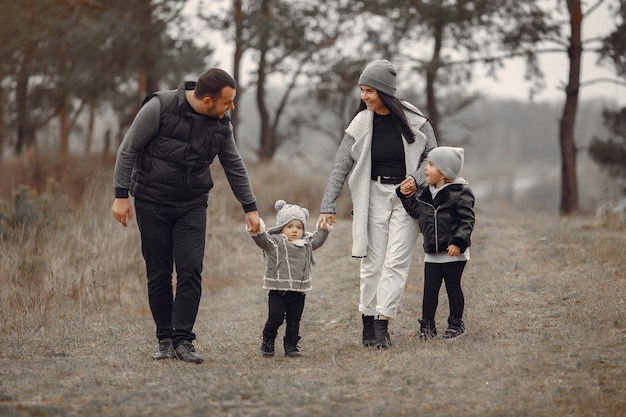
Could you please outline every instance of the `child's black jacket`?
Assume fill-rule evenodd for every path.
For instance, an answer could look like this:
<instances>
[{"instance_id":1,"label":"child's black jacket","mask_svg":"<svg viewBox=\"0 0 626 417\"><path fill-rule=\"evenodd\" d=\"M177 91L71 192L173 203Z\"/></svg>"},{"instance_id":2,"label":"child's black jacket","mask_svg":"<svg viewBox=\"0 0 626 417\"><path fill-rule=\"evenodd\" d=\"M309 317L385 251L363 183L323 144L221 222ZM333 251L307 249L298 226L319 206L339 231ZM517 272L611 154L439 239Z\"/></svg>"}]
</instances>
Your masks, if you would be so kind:
<instances>
[{"instance_id":1,"label":"child's black jacket","mask_svg":"<svg viewBox=\"0 0 626 417\"><path fill-rule=\"evenodd\" d=\"M424 238L423 248L426 253L446 252L449 244L457 245L463 253L471 244L471 234L474 226L475 216L473 208L475 199L473 193L467 184L461 183L451 183L437 193L434 200L430 191L428 185L420 186L414 197L407 197L402 194L399 187L395 190L409 215L417 219Z\"/></svg>"}]
</instances>

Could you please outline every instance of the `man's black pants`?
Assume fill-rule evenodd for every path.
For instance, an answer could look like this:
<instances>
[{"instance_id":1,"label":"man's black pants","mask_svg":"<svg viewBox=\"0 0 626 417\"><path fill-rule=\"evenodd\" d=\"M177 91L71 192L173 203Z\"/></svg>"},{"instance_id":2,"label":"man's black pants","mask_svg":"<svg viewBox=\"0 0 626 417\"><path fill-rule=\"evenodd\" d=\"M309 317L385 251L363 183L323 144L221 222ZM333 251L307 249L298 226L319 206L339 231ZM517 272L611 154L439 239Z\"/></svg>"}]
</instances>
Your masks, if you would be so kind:
<instances>
[{"instance_id":1,"label":"man's black pants","mask_svg":"<svg viewBox=\"0 0 626 417\"><path fill-rule=\"evenodd\" d=\"M174 346L178 346L183 340L195 340L193 328L197 316L202 289L201 282L206 235L206 203L185 207L168 207L135 199L136 217L141 236L142 252L146 266L149 303L156 326L156 335L159 340L169 337L173 338ZM176 266L176 289L174 297L172 281L173 265Z\"/></svg>"}]
</instances>

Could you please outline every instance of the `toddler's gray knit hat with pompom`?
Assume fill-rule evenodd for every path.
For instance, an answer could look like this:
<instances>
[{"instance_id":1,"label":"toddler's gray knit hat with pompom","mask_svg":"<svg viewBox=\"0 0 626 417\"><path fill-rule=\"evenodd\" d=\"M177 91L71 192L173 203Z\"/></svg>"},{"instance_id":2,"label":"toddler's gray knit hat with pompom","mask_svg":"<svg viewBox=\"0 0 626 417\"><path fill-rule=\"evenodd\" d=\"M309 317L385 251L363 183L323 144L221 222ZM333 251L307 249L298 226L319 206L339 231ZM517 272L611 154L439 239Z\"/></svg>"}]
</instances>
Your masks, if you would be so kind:
<instances>
[{"instance_id":1,"label":"toddler's gray knit hat with pompom","mask_svg":"<svg viewBox=\"0 0 626 417\"><path fill-rule=\"evenodd\" d=\"M395 67L389 60L375 60L366 66L359 78L358 84L368 86L373 88L380 92L384 93L395 98L396 92L396 80L397 72Z\"/></svg>"},{"instance_id":2,"label":"toddler's gray knit hat with pompom","mask_svg":"<svg viewBox=\"0 0 626 417\"><path fill-rule=\"evenodd\" d=\"M458 177L463 167L464 161L464 149L459 147L452 147L443 146L432 149L428 154L428 158L446 179L453 180Z\"/></svg>"},{"instance_id":3,"label":"toddler's gray knit hat with pompom","mask_svg":"<svg viewBox=\"0 0 626 417\"><path fill-rule=\"evenodd\" d=\"M309 216L309 212L307 209L294 204L288 204L283 200L277 200L275 204L275 208L277 211L276 225L268 230L268 233L280 233L283 227L293 220L301 220L305 231L306 229L306 222Z\"/></svg>"}]
</instances>

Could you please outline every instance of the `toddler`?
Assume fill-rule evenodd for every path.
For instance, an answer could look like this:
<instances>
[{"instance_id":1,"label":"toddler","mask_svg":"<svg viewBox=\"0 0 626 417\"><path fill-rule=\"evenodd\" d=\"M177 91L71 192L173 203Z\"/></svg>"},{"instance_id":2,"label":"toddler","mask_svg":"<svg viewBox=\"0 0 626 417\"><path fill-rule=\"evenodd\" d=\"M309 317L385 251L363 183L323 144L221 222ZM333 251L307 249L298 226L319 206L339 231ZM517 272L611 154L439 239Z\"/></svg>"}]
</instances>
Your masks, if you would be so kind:
<instances>
[{"instance_id":1,"label":"toddler","mask_svg":"<svg viewBox=\"0 0 626 417\"><path fill-rule=\"evenodd\" d=\"M275 202L277 213L276 225L265 232L265 225L261 221L261 230L257 233L249 233L253 240L263 251L263 258L265 262L265 272L263 282L263 289L269 290L268 305L268 318L263 329L261 350L262 356L271 357L275 354L275 339L279 328L286 320L286 329L283 343L286 357L299 357L300 353L297 343L301 339L299 335L300 322L305 302L305 293L311 289L311 269L314 265L312 251L323 245L329 234L328 226L318 229L313 233L305 232L305 226L309 213L308 209L292 204L287 204L283 199Z\"/></svg>"}]
</instances>

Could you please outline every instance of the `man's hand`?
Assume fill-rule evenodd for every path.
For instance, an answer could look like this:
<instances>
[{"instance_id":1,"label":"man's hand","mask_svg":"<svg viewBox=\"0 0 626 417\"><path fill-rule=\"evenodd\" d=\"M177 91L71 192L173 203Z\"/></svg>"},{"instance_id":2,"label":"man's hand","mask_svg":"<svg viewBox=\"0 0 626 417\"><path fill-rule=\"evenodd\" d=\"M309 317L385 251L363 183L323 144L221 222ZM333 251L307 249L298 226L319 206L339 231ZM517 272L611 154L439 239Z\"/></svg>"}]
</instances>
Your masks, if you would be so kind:
<instances>
[{"instance_id":1,"label":"man's hand","mask_svg":"<svg viewBox=\"0 0 626 417\"><path fill-rule=\"evenodd\" d=\"M115 219L125 227L127 226L127 220L132 221L133 216L131 204L129 198L115 198L112 208L112 214Z\"/></svg>"},{"instance_id":2,"label":"man's hand","mask_svg":"<svg viewBox=\"0 0 626 417\"><path fill-rule=\"evenodd\" d=\"M254 234L258 233L260 229L261 221L257 211L250 211L245 214L247 229L247 231Z\"/></svg>"}]
</instances>

